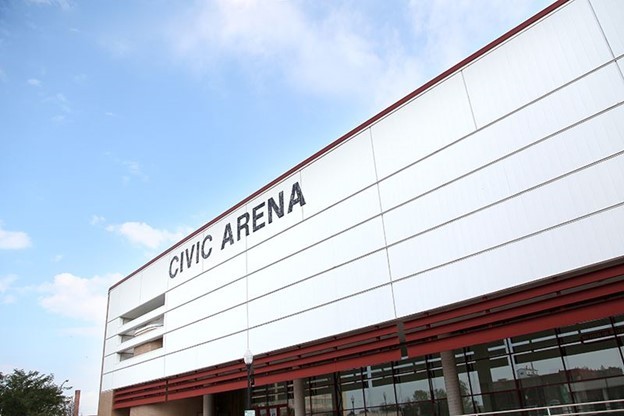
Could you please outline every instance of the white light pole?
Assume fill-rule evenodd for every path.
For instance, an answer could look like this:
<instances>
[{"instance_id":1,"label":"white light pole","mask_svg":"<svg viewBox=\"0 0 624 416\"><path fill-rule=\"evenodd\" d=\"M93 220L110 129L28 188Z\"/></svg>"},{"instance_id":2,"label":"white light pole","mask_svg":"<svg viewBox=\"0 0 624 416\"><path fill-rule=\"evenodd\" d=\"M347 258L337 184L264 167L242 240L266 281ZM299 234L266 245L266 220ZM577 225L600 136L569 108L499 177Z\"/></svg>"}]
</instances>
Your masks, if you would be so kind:
<instances>
[{"instance_id":1,"label":"white light pole","mask_svg":"<svg viewBox=\"0 0 624 416\"><path fill-rule=\"evenodd\" d=\"M248 348L244 355L243 359L246 366L247 372L247 383L246 406L246 410L251 410L251 395L252 381L251 376L252 372L253 356L252 352Z\"/></svg>"}]
</instances>

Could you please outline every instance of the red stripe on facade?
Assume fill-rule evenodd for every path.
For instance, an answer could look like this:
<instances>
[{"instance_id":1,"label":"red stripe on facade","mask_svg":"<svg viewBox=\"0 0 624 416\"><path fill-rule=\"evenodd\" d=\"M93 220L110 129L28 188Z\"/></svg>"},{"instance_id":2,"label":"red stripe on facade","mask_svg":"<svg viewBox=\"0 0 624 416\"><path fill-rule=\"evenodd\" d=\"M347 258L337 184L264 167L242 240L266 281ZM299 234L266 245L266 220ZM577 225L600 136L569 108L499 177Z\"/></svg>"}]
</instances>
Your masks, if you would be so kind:
<instances>
[{"instance_id":1,"label":"red stripe on facade","mask_svg":"<svg viewBox=\"0 0 624 416\"><path fill-rule=\"evenodd\" d=\"M481 331L424 343L420 345L408 348L409 357L416 357L443 351L447 351L471 345L476 345L494 341L505 338L530 334L536 332L593 320L604 318L623 311L624 300L618 298L595 305L591 305L569 311L553 312L547 315L522 322L507 325L503 327L489 328Z\"/></svg>"}]
</instances>

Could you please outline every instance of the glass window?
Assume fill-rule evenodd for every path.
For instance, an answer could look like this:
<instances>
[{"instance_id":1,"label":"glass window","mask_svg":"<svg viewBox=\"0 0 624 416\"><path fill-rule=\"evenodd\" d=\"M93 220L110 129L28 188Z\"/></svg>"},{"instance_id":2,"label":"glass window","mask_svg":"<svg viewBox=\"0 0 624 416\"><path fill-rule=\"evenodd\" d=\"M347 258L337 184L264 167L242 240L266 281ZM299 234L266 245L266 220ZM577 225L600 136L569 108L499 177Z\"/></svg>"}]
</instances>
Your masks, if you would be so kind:
<instances>
[{"instance_id":1,"label":"glass window","mask_svg":"<svg viewBox=\"0 0 624 416\"><path fill-rule=\"evenodd\" d=\"M491 359L481 359L475 362L471 367L469 375L473 391L476 393L487 393L515 389L515 379L509 356L504 356Z\"/></svg>"},{"instance_id":2,"label":"glass window","mask_svg":"<svg viewBox=\"0 0 624 416\"><path fill-rule=\"evenodd\" d=\"M340 386L342 394L342 405L345 412L347 414L355 415L363 411L364 407L364 399L362 378L360 369L340 373Z\"/></svg>"},{"instance_id":3,"label":"glass window","mask_svg":"<svg viewBox=\"0 0 624 416\"><path fill-rule=\"evenodd\" d=\"M444 380L443 373L441 365L441 359L439 355L435 355L428 357L427 362L429 373L430 383L433 391L434 399L439 399L446 398L446 388Z\"/></svg>"},{"instance_id":4,"label":"glass window","mask_svg":"<svg viewBox=\"0 0 624 416\"><path fill-rule=\"evenodd\" d=\"M487 412L507 410L520 408L520 405L517 391L513 390L511 391L501 392L474 396L474 400L479 412Z\"/></svg>"},{"instance_id":5,"label":"glass window","mask_svg":"<svg viewBox=\"0 0 624 416\"><path fill-rule=\"evenodd\" d=\"M400 406L400 409L402 416L434 416L434 402L431 400L425 400L427 401L422 401L407 403Z\"/></svg>"},{"instance_id":6,"label":"glass window","mask_svg":"<svg viewBox=\"0 0 624 416\"><path fill-rule=\"evenodd\" d=\"M499 340L499 341L471 346L464 349L466 354L469 359L474 360L482 359L499 356L506 355L509 353L507 346L506 340Z\"/></svg>"},{"instance_id":7,"label":"glass window","mask_svg":"<svg viewBox=\"0 0 624 416\"><path fill-rule=\"evenodd\" d=\"M614 338L595 341L582 342L575 344L566 346L564 360L569 373L571 380L590 379L618 376L623 374L623 365L621 355Z\"/></svg>"},{"instance_id":8,"label":"glass window","mask_svg":"<svg viewBox=\"0 0 624 416\"><path fill-rule=\"evenodd\" d=\"M558 343L557 335L554 330L550 330L517 338L512 338L513 360L516 379L520 382L521 387L526 388L532 388L539 385L552 384L559 384L566 381L564 364L561 358L561 352Z\"/></svg>"},{"instance_id":9,"label":"glass window","mask_svg":"<svg viewBox=\"0 0 624 416\"><path fill-rule=\"evenodd\" d=\"M539 385L522 388L520 392L524 407L535 407L552 406L570 403L573 402L567 384L547 385Z\"/></svg>"},{"instance_id":10,"label":"glass window","mask_svg":"<svg viewBox=\"0 0 624 416\"><path fill-rule=\"evenodd\" d=\"M389 404L384 406L371 407L367 407L367 414L371 414L375 416L398 416L398 409L396 404Z\"/></svg>"},{"instance_id":11,"label":"glass window","mask_svg":"<svg viewBox=\"0 0 624 416\"><path fill-rule=\"evenodd\" d=\"M464 412L492 412L541 406L560 406L560 413L567 409L567 405L577 402L608 400L624 398L624 316L615 317L463 348L455 351L455 355ZM331 401L334 386L328 378L324 383L317 379L309 394L316 404L311 406L315 416L327 412L330 406L342 406L344 416L446 416L448 412L447 397L440 356L435 354L426 356L340 373L340 400Z\"/></svg>"},{"instance_id":12,"label":"glass window","mask_svg":"<svg viewBox=\"0 0 624 416\"><path fill-rule=\"evenodd\" d=\"M441 399L436 401L435 405L436 411L436 415L441 416L449 416L449 414L448 403L446 399Z\"/></svg>"},{"instance_id":13,"label":"glass window","mask_svg":"<svg viewBox=\"0 0 624 416\"><path fill-rule=\"evenodd\" d=\"M365 367L363 370L365 402L367 408L377 407L379 406L386 407L390 404L395 404L396 400L395 396L392 369L392 365L388 364L384 366Z\"/></svg>"},{"instance_id":14,"label":"glass window","mask_svg":"<svg viewBox=\"0 0 624 416\"><path fill-rule=\"evenodd\" d=\"M398 403L407 403L431 400L431 392L425 359L418 359L402 362L395 365L395 371L396 393Z\"/></svg>"},{"instance_id":15,"label":"glass window","mask_svg":"<svg viewBox=\"0 0 624 416\"><path fill-rule=\"evenodd\" d=\"M334 407L333 400L333 392L334 388L333 383L333 375L328 375L324 376L310 378L308 381L308 396L307 400L312 414L332 413Z\"/></svg>"}]
</instances>

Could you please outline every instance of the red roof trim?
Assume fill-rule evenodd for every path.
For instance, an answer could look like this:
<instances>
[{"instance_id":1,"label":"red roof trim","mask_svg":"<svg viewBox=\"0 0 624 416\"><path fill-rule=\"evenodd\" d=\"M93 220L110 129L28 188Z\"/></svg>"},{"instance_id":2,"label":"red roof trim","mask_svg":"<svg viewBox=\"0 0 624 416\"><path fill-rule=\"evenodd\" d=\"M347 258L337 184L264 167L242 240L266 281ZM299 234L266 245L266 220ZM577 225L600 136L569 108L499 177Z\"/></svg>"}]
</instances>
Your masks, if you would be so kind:
<instances>
[{"instance_id":1,"label":"red roof trim","mask_svg":"<svg viewBox=\"0 0 624 416\"><path fill-rule=\"evenodd\" d=\"M154 258L112 286L109 290L114 288L163 257L177 247L193 238L213 224L225 217L286 178L355 135L365 129L433 86L487 53L552 12L571 0L557 0L552 4L498 38L467 57L455 65L443 72L398 101L329 144L269 183L213 219Z\"/></svg>"}]
</instances>

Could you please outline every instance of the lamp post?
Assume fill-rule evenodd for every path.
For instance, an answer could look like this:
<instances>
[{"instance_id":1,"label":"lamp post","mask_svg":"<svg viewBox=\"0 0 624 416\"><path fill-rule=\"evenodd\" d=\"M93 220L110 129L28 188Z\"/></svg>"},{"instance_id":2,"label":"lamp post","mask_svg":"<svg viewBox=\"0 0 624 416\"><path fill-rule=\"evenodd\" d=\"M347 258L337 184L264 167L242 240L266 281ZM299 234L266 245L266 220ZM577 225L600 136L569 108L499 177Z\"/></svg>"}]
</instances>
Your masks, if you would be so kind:
<instances>
[{"instance_id":1,"label":"lamp post","mask_svg":"<svg viewBox=\"0 0 624 416\"><path fill-rule=\"evenodd\" d=\"M244 355L243 359L246 366L247 372L247 383L246 406L246 410L251 410L251 399L252 377L251 375L252 373L253 355L248 348Z\"/></svg>"}]
</instances>

